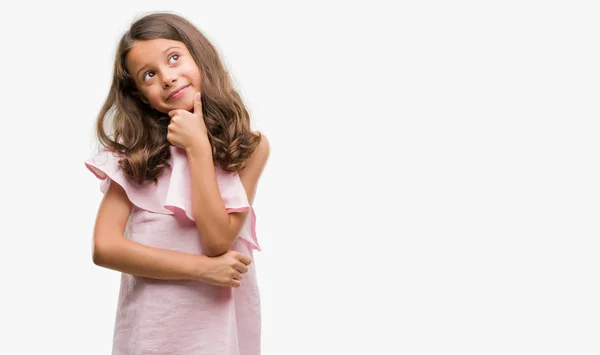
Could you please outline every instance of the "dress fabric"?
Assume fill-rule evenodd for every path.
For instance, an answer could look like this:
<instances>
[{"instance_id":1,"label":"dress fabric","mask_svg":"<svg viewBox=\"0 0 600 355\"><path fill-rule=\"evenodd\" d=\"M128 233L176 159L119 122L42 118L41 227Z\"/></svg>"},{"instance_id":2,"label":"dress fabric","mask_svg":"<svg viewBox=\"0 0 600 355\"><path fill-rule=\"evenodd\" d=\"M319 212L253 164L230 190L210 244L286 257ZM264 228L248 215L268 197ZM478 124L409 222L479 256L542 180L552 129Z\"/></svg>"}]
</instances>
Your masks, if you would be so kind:
<instances>
[{"instance_id":1,"label":"dress fabric","mask_svg":"<svg viewBox=\"0 0 600 355\"><path fill-rule=\"evenodd\" d=\"M162 280L139 277L122 273L114 330L112 355L260 355L260 300L255 267L253 261L238 288L211 285L192 280ZM125 237L141 244L188 253L203 254L199 235L192 214L189 167L185 151L172 146L169 162L171 166L163 169L158 178L158 183L146 183L140 186L129 180L117 163L122 157L104 149L85 162L85 166L99 179L102 193L106 193L110 183L121 185L134 206L128 221ZM249 211L248 217L232 248L253 258L253 250L260 250L255 231L256 218L238 174L215 167L218 185L228 213Z\"/></svg>"}]
</instances>

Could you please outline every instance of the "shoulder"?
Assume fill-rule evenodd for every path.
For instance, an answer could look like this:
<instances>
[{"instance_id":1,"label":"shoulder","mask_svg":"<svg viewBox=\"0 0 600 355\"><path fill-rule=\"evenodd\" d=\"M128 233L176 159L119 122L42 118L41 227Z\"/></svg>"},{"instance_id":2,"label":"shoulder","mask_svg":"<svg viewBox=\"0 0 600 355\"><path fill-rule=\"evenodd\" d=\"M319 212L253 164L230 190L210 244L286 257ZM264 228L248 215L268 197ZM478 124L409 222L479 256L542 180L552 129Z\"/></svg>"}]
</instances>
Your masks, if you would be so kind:
<instances>
[{"instance_id":1,"label":"shoulder","mask_svg":"<svg viewBox=\"0 0 600 355\"><path fill-rule=\"evenodd\" d=\"M256 136L261 136L260 140L249 158L244 162L243 167L239 172L239 176L246 192L249 203L252 204L254 199L258 183L266 165L270 152L270 143L265 135L261 132L251 132Z\"/></svg>"},{"instance_id":2,"label":"shoulder","mask_svg":"<svg viewBox=\"0 0 600 355\"><path fill-rule=\"evenodd\" d=\"M251 132L256 136L260 136L260 140L255 149L251 155L244 164L244 168L242 169L241 173L246 174L260 175L266 164L269 158L270 152L270 143L267 137L264 133L257 131Z\"/></svg>"},{"instance_id":3,"label":"shoulder","mask_svg":"<svg viewBox=\"0 0 600 355\"><path fill-rule=\"evenodd\" d=\"M256 148L251 157L254 157L259 160L264 160L265 162L268 158L270 153L270 143L267 137L264 133L257 131L256 131L252 133L256 136L261 136L260 141Z\"/></svg>"}]
</instances>

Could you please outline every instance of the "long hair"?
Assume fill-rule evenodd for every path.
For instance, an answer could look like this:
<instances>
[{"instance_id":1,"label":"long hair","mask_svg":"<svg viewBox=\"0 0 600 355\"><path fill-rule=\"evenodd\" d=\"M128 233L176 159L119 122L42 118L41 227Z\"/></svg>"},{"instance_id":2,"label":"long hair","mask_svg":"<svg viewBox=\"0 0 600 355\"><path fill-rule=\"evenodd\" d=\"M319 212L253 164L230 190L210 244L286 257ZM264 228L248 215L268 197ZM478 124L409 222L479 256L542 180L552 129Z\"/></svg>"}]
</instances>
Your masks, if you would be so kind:
<instances>
[{"instance_id":1,"label":"long hair","mask_svg":"<svg viewBox=\"0 0 600 355\"><path fill-rule=\"evenodd\" d=\"M136 89L135 84L125 65L125 59L135 42L161 38L183 42L200 69L202 85L202 109L215 164L227 171L236 172L242 170L244 162L253 152L263 136L253 134L250 128L250 118L241 98L231 84L231 80L221 61L215 48L209 41L192 23L178 15L167 13L153 13L136 20L123 35L118 44L114 61L113 78L109 92L96 120L96 134L101 144L106 148L124 157L118 162L123 171L131 180L141 184L147 181L156 181L161 170L169 165L170 151L170 144L166 138L169 120L160 119L166 115L145 104L133 94ZM113 119L111 129L105 127L111 115Z\"/></svg>"}]
</instances>

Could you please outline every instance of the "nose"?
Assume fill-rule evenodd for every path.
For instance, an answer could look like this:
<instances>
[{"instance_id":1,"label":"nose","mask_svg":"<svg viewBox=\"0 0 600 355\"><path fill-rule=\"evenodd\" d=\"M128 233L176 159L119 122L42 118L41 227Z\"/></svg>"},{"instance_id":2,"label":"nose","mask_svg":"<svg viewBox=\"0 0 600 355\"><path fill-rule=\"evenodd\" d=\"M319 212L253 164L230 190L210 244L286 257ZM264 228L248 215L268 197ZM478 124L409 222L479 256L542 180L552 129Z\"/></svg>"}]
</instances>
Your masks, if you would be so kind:
<instances>
[{"instance_id":1,"label":"nose","mask_svg":"<svg viewBox=\"0 0 600 355\"><path fill-rule=\"evenodd\" d=\"M172 70L166 70L162 72L161 79L162 77L163 88L167 88L173 85L177 80L177 74Z\"/></svg>"}]
</instances>

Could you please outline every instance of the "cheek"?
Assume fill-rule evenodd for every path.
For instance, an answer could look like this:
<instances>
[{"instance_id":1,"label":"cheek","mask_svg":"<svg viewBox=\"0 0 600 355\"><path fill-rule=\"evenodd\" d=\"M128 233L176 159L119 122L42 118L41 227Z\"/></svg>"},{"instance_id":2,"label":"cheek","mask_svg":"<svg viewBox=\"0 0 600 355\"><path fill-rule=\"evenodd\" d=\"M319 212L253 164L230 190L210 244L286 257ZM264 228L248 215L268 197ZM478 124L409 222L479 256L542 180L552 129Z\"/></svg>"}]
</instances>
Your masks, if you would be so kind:
<instances>
[{"instance_id":1,"label":"cheek","mask_svg":"<svg viewBox=\"0 0 600 355\"><path fill-rule=\"evenodd\" d=\"M196 68L196 76L195 80L196 80L198 85L200 86L201 82L201 74L198 68Z\"/></svg>"},{"instance_id":2,"label":"cheek","mask_svg":"<svg viewBox=\"0 0 600 355\"><path fill-rule=\"evenodd\" d=\"M146 97L150 103L151 104L154 106L156 106L161 101L160 98L160 93L155 90L151 90L147 92Z\"/></svg>"},{"instance_id":3,"label":"cheek","mask_svg":"<svg viewBox=\"0 0 600 355\"><path fill-rule=\"evenodd\" d=\"M200 72L197 66L193 63L194 64L190 64L186 70L188 72L189 78L192 82L193 86L200 87L201 81L201 77Z\"/></svg>"},{"instance_id":4,"label":"cheek","mask_svg":"<svg viewBox=\"0 0 600 355\"><path fill-rule=\"evenodd\" d=\"M196 86L196 87L201 88L202 85L201 81L201 77L200 73L197 73L197 75L195 79L196 83L195 82Z\"/></svg>"}]
</instances>

